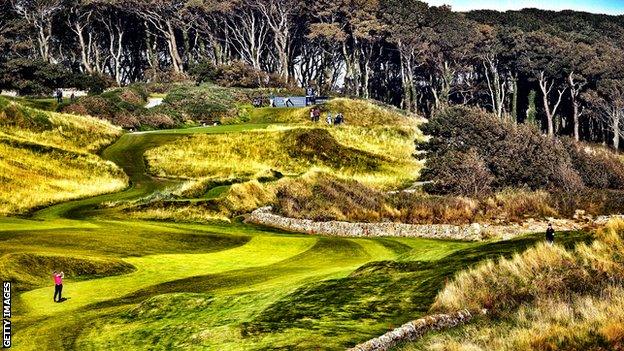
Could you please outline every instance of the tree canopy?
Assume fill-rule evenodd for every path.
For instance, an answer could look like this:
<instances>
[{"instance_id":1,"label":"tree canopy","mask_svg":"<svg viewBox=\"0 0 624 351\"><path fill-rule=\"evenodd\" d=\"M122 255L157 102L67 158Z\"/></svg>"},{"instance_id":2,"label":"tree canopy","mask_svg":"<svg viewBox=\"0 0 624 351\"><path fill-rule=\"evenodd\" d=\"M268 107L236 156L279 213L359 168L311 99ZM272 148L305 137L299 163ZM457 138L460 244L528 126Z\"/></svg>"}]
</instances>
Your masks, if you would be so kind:
<instances>
[{"instance_id":1,"label":"tree canopy","mask_svg":"<svg viewBox=\"0 0 624 351\"><path fill-rule=\"evenodd\" d=\"M260 72L273 82L301 86L314 85L321 94L339 93L380 100L429 117L446 106L459 104L479 107L493 112L499 118L519 123L535 118L545 133L569 135L579 140L606 142L618 147L621 138L624 114L619 104L621 89L617 82L624 82L624 67L621 53L624 48L624 17L568 11L556 12L531 9L501 13L487 10L459 13L446 6L436 7L417 0L320 0L311 2L298 0L52 0L0 0L0 88L18 88L34 76L45 76L45 81L37 87L19 89L24 93L39 93L60 81L50 78L51 72L68 70L74 73L105 77L119 85L152 80L159 76L184 77L197 71L197 67L239 67ZM30 69L24 60L33 62Z\"/></svg>"}]
</instances>

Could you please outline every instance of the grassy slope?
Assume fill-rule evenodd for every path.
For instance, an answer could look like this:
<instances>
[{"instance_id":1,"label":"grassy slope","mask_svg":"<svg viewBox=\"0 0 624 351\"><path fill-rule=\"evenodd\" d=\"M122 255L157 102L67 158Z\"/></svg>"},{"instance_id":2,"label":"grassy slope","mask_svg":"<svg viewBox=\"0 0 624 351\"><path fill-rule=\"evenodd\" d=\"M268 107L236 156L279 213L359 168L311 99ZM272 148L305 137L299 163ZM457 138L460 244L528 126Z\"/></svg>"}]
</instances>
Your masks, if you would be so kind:
<instances>
[{"instance_id":1,"label":"grassy slope","mask_svg":"<svg viewBox=\"0 0 624 351\"><path fill-rule=\"evenodd\" d=\"M245 110L245 121L279 123L266 130L232 134L206 135L195 135L149 150L146 155L150 171L157 176L190 180L180 188L172 188L161 197L127 212L135 218L204 221L228 218L274 202L276 190L287 180L266 183L275 179L275 172L285 175L290 180L322 171L332 177L353 179L371 187L383 190L408 187L414 183L421 165L412 156L414 138L420 137L416 119L399 113L392 109L361 100L336 99L322 106L323 113L330 111L334 114L341 112L346 115L347 124L339 127L327 126L325 122L313 123L308 120L309 108L250 108ZM207 194L215 184L238 183L256 179L268 184L259 185L254 181L225 188L216 196ZM230 121L240 123L241 119Z\"/></svg>"},{"instance_id":2,"label":"grassy slope","mask_svg":"<svg viewBox=\"0 0 624 351\"><path fill-rule=\"evenodd\" d=\"M120 130L107 123L87 117L62 114L35 109L21 104L21 100L13 101L0 97L0 124L3 128L0 132L0 176L3 184L0 188L0 214L20 213L36 207L70 199L115 191L126 186L126 179L122 172L112 163L105 162L93 153L110 143L121 134Z\"/></svg>"},{"instance_id":3,"label":"grassy slope","mask_svg":"<svg viewBox=\"0 0 624 351\"><path fill-rule=\"evenodd\" d=\"M573 249L542 244L508 259L487 262L475 268L460 273L438 293L432 310L445 311L467 308L473 310L487 308L489 314L463 327L443 333L434 333L417 342L400 345L396 350L562 350L621 350L624 346L624 288L623 284L624 270L624 221L614 219L603 229L599 230L593 243L577 246Z\"/></svg>"},{"instance_id":4,"label":"grassy slope","mask_svg":"<svg viewBox=\"0 0 624 351\"><path fill-rule=\"evenodd\" d=\"M347 100L336 105L339 111L353 111L348 125L339 127L328 127L325 123L313 124L304 124L299 127L279 128L267 131L228 135L202 135L190 137L149 151L147 157L151 169L156 175L169 177L226 179L237 178L252 178L269 170L276 170L284 174L295 175L317 168L339 176L358 179L375 186L388 188L403 185L417 178L418 164L412 157L413 141L416 136L415 124L406 117L386 112L390 117L381 119L377 111L385 111L368 103ZM299 109L292 109L291 121L300 122ZM358 113L351 110L359 107L362 112ZM264 115L263 108L257 112ZM389 121L389 125L383 125L385 120ZM283 109L273 109L283 113Z\"/></svg>"},{"instance_id":5,"label":"grassy slope","mask_svg":"<svg viewBox=\"0 0 624 351\"><path fill-rule=\"evenodd\" d=\"M244 132L267 125L234 125L125 135L103 152L104 158L117 162L129 176L132 187L123 192L55 205L35 213L36 220L0 218L0 273L19 282L18 287L23 292L15 296L14 339L16 349L170 349L174 348L235 350L271 348L300 349L339 349L366 339L413 318L426 311L443 282L455 272L483 259L524 249L539 239L534 237L494 244L482 244L403 238L356 239L330 238L289 234L238 224L187 224L105 219L114 209L98 209L100 203L141 197L177 183L147 176L142 154L147 150L192 134ZM65 283L66 303L54 304L51 299L52 290L48 275L51 269L62 269L69 273ZM20 264L6 268L15 253L21 255ZM569 235L571 241L583 240L583 235Z\"/></svg>"}]
</instances>

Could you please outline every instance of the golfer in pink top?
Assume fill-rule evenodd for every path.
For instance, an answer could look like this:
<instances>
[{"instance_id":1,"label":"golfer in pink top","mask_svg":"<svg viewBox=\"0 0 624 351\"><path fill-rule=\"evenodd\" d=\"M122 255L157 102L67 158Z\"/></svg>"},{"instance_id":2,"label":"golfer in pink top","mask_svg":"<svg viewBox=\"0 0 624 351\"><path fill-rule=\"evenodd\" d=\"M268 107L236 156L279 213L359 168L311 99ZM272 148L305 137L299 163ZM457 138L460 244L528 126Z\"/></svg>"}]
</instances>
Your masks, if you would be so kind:
<instances>
[{"instance_id":1,"label":"golfer in pink top","mask_svg":"<svg viewBox=\"0 0 624 351\"><path fill-rule=\"evenodd\" d=\"M54 300L56 302L60 302L62 301L62 297L61 297L63 285L62 284L62 279L64 278L64 274L61 270L61 272L54 271L53 273L53 277L55 285ZM57 298L57 294L58 296L58 301Z\"/></svg>"}]
</instances>

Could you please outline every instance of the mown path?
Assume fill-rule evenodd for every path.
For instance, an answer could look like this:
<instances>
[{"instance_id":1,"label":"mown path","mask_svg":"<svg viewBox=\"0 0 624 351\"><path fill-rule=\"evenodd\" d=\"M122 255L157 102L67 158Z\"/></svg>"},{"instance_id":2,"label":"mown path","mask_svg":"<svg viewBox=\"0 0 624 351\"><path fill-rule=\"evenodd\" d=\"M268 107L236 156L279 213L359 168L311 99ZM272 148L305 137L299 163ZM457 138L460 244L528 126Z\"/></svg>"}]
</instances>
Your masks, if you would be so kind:
<instances>
[{"instance_id":1,"label":"mown path","mask_svg":"<svg viewBox=\"0 0 624 351\"><path fill-rule=\"evenodd\" d=\"M52 283L20 293L16 305L14 345L17 350L50 349L212 349L227 350L284 348L291 349L339 349L367 339L425 312L439 287L454 272L486 257L512 253L534 243L535 237L505 243L482 244L399 238L355 239L322 237L282 233L240 224L188 224L106 219L106 210L97 209L100 203L139 198L174 184L174 180L158 179L148 175L143 157L145 150L193 133L232 133L264 128L268 125L236 125L126 134L103 152L103 157L118 164L128 175L132 185L122 192L59 204L36 212L30 219L0 219L0 252L23 252L35 258L45 256L120 260L135 267L134 272L83 280L67 277L63 294L69 299L62 303L52 303Z\"/></svg>"}]
</instances>

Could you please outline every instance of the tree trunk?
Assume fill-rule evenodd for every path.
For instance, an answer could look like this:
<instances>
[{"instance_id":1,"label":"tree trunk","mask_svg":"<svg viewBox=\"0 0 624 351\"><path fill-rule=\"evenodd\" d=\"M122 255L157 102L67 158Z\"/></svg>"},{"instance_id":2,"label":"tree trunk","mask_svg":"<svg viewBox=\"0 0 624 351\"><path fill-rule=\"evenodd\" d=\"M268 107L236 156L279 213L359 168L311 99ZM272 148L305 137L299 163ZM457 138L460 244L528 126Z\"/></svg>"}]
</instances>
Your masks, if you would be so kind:
<instances>
[{"instance_id":1,"label":"tree trunk","mask_svg":"<svg viewBox=\"0 0 624 351\"><path fill-rule=\"evenodd\" d=\"M175 35L175 31L171 22L172 21L166 20L167 31L165 36L167 41L173 68L176 73L180 73L183 72L183 63L179 53L178 48L177 41Z\"/></svg>"},{"instance_id":2,"label":"tree trunk","mask_svg":"<svg viewBox=\"0 0 624 351\"><path fill-rule=\"evenodd\" d=\"M556 115L557 110L561 102L565 89L561 90L558 90L558 97L557 101L551 109L549 98L549 95L553 88L555 83L548 80L545 76L545 72L541 71L538 79L539 85L542 92L543 100L543 104L547 119L548 129L548 135L554 136L555 132L554 127L554 119Z\"/></svg>"},{"instance_id":3,"label":"tree trunk","mask_svg":"<svg viewBox=\"0 0 624 351\"><path fill-rule=\"evenodd\" d=\"M614 135L613 138L613 146L616 151L619 150L620 133L620 121L621 113L618 109L614 109L613 113L612 114L612 131Z\"/></svg>"}]
</instances>

